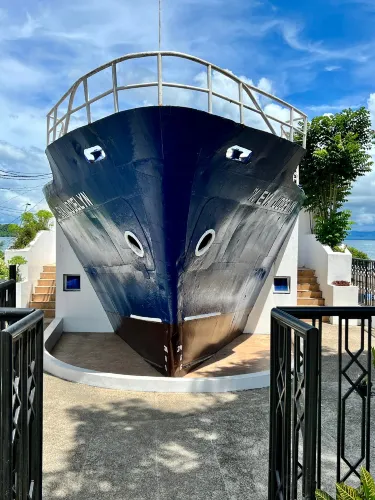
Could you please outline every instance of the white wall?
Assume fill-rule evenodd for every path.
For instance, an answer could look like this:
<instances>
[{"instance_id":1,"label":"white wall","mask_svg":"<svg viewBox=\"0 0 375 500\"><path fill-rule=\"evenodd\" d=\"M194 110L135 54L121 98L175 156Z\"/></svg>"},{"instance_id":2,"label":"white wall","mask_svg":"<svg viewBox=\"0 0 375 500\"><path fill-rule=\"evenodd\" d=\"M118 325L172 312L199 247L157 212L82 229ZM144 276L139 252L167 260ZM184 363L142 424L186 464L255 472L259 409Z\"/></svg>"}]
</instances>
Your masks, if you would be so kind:
<instances>
[{"instance_id":1,"label":"white wall","mask_svg":"<svg viewBox=\"0 0 375 500\"><path fill-rule=\"evenodd\" d=\"M264 285L252 311L249 316L245 330L246 333L266 334L270 334L270 315L272 308L280 306L295 306L297 303L297 270L298 246L298 223L297 221L280 251L278 256ZM285 277L290 275L290 293L287 294L273 293L273 283L274 277Z\"/></svg>"},{"instance_id":2,"label":"white wall","mask_svg":"<svg viewBox=\"0 0 375 500\"><path fill-rule=\"evenodd\" d=\"M27 264L20 266L20 272L23 279L22 283L17 283L16 290L16 307L27 307L34 289L36 285L44 266L54 264L56 260L56 230L54 222L50 231L39 231L36 237L26 249L7 249L5 252L5 262L15 256L22 256L27 260Z\"/></svg>"},{"instance_id":3,"label":"white wall","mask_svg":"<svg viewBox=\"0 0 375 500\"><path fill-rule=\"evenodd\" d=\"M103 308L82 266L77 258L64 234L59 226L57 226L56 237L57 244L56 265L56 318L63 318L64 332L113 332L113 329ZM81 291L63 291L63 274L79 274L81 278Z\"/></svg>"}]
</instances>

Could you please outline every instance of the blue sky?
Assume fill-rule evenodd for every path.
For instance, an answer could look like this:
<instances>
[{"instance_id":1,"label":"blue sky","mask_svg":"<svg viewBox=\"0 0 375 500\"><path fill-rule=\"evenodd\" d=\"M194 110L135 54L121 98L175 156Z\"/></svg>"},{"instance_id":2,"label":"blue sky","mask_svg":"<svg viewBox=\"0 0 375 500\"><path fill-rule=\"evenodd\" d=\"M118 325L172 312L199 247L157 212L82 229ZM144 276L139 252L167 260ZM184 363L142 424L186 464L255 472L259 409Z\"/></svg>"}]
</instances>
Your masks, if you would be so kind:
<instances>
[{"instance_id":1,"label":"blue sky","mask_svg":"<svg viewBox=\"0 0 375 500\"><path fill-rule=\"evenodd\" d=\"M306 112L309 116L338 111L345 107L365 106L371 110L375 129L375 0L317 0L313 2L240 0L163 0L163 48L190 53L210 61L258 84ZM71 0L59 1L3 0L0 7L0 169L44 173L50 171L44 155L46 135L45 114L79 76L113 58L132 52L157 49L157 0ZM22 183L0 179L0 222L12 221L28 202L40 208L44 207L40 181ZM375 230L375 171L356 183L348 207L352 210L357 230Z\"/></svg>"}]
</instances>

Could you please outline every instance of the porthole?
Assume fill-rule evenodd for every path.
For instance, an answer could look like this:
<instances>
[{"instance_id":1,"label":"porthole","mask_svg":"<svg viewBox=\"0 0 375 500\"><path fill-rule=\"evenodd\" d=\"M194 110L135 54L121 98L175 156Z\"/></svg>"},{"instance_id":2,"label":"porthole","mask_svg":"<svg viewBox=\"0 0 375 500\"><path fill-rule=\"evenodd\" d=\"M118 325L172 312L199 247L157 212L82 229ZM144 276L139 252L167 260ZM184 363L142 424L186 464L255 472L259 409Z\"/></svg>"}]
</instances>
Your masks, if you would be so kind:
<instances>
[{"instance_id":1,"label":"porthole","mask_svg":"<svg viewBox=\"0 0 375 500\"><path fill-rule=\"evenodd\" d=\"M129 231L126 231L124 235L125 236L125 240L130 249L137 255L140 257L144 257L144 250L141 243L135 235L135 234Z\"/></svg>"},{"instance_id":2,"label":"porthole","mask_svg":"<svg viewBox=\"0 0 375 500\"><path fill-rule=\"evenodd\" d=\"M196 256L201 256L206 253L213 243L215 239L215 232L213 229L209 229L202 235L198 242L196 246L195 253Z\"/></svg>"}]
</instances>

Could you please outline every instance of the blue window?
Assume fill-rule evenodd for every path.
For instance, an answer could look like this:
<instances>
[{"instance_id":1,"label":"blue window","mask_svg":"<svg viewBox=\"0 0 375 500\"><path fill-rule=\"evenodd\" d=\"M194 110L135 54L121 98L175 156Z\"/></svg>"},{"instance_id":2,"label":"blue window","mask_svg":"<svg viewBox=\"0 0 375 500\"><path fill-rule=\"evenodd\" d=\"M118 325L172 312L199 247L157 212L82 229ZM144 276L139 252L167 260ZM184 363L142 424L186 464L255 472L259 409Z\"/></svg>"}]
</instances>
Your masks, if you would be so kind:
<instances>
[{"instance_id":1,"label":"blue window","mask_svg":"<svg viewBox=\"0 0 375 500\"><path fill-rule=\"evenodd\" d=\"M290 293L290 277L275 277L274 280L274 293Z\"/></svg>"},{"instance_id":2,"label":"blue window","mask_svg":"<svg viewBox=\"0 0 375 500\"><path fill-rule=\"evenodd\" d=\"M80 275L72 275L64 274L64 291L80 291L80 283L81 285L80 279Z\"/></svg>"}]
</instances>

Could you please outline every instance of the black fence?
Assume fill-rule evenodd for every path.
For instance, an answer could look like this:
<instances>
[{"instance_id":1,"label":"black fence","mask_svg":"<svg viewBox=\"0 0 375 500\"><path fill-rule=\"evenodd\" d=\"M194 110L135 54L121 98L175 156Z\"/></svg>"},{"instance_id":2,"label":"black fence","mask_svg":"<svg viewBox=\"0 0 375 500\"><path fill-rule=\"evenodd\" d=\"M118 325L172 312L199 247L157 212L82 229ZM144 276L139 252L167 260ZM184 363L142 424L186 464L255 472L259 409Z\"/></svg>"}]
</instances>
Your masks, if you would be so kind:
<instances>
[{"instance_id":1,"label":"black fence","mask_svg":"<svg viewBox=\"0 0 375 500\"><path fill-rule=\"evenodd\" d=\"M372 352L371 319L375 314L375 307L287 307L273 310L271 316L271 371L270 416L269 477L269 500L315 499L315 488L322 488L322 409L324 402L322 395L322 379L325 375L322 361L322 340L323 316L338 316L335 357L337 366L326 375L334 386L337 409L336 432L336 448L333 453L336 457L335 469L336 481L341 482L358 477L361 465L370 470L370 425ZM353 398L349 399L354 394L356 398L354 404L360 415L352 420L357 428L358 441L349 447L346 425L350 417L348 409L353 408ZM351 335L351 323L355 323L355 332Z\"/></svg>"},{"instance_id":2,"label":"black fence","mask_svg":"<svg viewBox=\"0 0 375 500\"><path fill-rule=\"evenodd\" d=\"M17 266L13 265L9 267L9 280L0 281L0 307L16 307L16 267ZM2 328L0 323L0 330Z\"/></svg>"},{"instance_id":3,"label":"black fence","mask_svg":"<svg viewBox=\"0 0 375 500\"><path fill-rule=\"evenodd\" d=\"M0 308L0 321L3 326L0 332L0 435L1 442L0 457L0 500L42 500L42 415L43 393L43 314L42 310L5 308Z\"/></svg>"},{"instance_id":4,"label":"black fence","mask_svg":"<svg viewBox=\"0 0 375 500\"><path fill-rule=\"evenodd\" d=\"M358 286L358 302L360 305L371 306L375 306L375 260L360 259L354 258L352 260L352 285Z\"/></svg>"}]
</instances>

